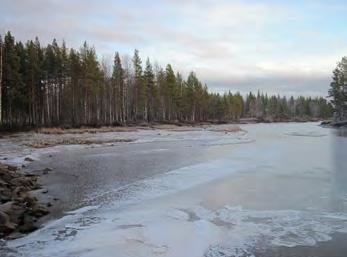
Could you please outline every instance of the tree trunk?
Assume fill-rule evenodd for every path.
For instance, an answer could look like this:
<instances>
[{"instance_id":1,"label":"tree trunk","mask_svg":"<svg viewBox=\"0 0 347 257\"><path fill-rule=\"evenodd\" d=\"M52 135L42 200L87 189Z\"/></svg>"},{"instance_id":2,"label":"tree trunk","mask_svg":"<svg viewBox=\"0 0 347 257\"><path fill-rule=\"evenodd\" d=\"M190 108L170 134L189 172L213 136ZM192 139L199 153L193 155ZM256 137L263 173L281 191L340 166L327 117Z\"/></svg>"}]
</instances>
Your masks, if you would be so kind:
<instances>
[{"instance_id":1,"label":"tree trunk","mask_svg":"<svg viewBox=\"0 0 347 257\"><path fill-rule=\"evenodd\" d=\"M3 51L2 40L0 43L0 126L2 123L2 78L3 62Z\"/></svg>"}]
</instances>

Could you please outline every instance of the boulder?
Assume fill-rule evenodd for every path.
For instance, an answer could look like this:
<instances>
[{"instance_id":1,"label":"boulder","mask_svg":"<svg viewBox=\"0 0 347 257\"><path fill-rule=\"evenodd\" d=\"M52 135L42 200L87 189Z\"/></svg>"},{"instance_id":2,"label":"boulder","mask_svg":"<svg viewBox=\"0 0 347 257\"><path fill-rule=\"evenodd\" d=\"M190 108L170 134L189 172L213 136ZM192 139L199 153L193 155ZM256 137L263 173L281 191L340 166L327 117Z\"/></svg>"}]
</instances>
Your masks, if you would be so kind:
<instances>
[{"instance_id":1,"label":"boulder","mask_svg":"<svg viewBox=\"0 0 347 257\"><path fill-rule=\"evenodd\" d=\"M37 175L32 173L24 173L25 178L26 177L37 178Z\"/></svg>"},{"instance_id":2,"label":"boulder","mask_svg":"<svg viewBox=\"0 0 347 257\"><path fill-rule=\"evenodd\" d=\"M17 177L19 178L15 178L10 181L11 184L17 186L23 186L28 188L29 189L33 188L34 184L32 179L27 177Z\"/></svg>"},{"instance_id":3,"label":"boulder","mask_svg":"<svg viewBox=\"0 0 347 257\"><path fill-rule=\"evenodd\" d=\"M0 211L0 235L5 235L10 233L16 229L16 224L15 224L11 222L10 221L8 214L4 213L5 212Z\"/></svg>"},{"instance_id":4,"label":"boulder","mask_svg":"<svg viewBox=\"0 0 347 257\"><path fill-rule=\"evenodd\" d=\"M5 203L11 200L11 192L10 190L6 190L0 189L0 201L1 205L3 203Z\"/></svg>"},{"instance_id":5,"label":"boulder","mask_svg":"<svg viewBox=\"0 0 347 257\"><path fill-rule=\"evenodd\" d=\"M0 186L1 188L9 186L8 185L8 183L4 181L4 180L0 178Z\"/></svg>"},{"instance_id":6,"label":"boulder","mask_svg":"<svg viewBox=\"0 0 347 257\"><path fill-rule=\"evenodd\" d=\"M11 179L19 177L15 172L8 170L4 170L0 169L0 178L4 181L8 183Z\"/></svg>"},{"instance_id":7,"label":"boulder","mask_svg":"<svg viewBox=\"0 0 347 257\"><path fill-rule=\"evenodd\" d=\"M43 174L47 174L51 171L53 170L50 168L46 168L43 170Z\"/></svg>"},{"instance_id":8,"label":"boulder","mask_svg":"<svg viewBox=\"0 0 347 257\"><path fill-rule=\"evenodd\" d=\"M40 204L37 204L32 208L31 215L38 218L46 215L49 213L48 209L44 206Z\"/></svg>"},{"instance_id":9,"label":"boulder","mask_svg":"<svg viewBox=\"0 0 347 257\"><path fill-rule=\"evenodd\" d=\"M28 191L28 188L23 186L19 186L15 188L12 192L12 197L13 199L17 199L25 196L27 191Z\"/></svg>"},{"instance_id":10,"label":"boulder","mask_svg":"<svg viewBox=\"0 0 347 257\"><path fill-rule=\"evenodd\" d=\"M27 194L23 199L23 203L24 203L26 207L34 208L37 203L37 198L35 197L33 197Z\"/></svg>"},{"instance_id":11,"label":"boulder","mask_svg":"<svg viewBox=\"0 0 347 257\"><path fill-rule=\"evenodd\" d=\"M10 171L16 171L18 168L14 166L10 165L7 165L7 169Z\"/></svg>"},{"instance_id":12,"label":"boulder","mask_svg":"<svg viewBox=\"0 0 347 257\"><path fill-rule=\"evenodd\" d=\"M10 211L12 207L12 204L14 204L14 201L9 201L5 203L0 205L0 210L1 212L5 212L5 213L9 214Z\"/></svg>"},{"instance_id":13,"label":"boulder","mask_svg":"<svg viewBox=\"0 0 347 257\"><path fill-rule=\"evenodd\" d=\"M37 219L29 215L24 215L22 222L22 223L18 228L19 232L24 233L28 233L33 231L37 229L38 228L35 224L35 223L37 220Z\"/></svg>"},{"instance_id":14,"label":"boulder","mask_svg":"<svg viewBox=\"0 0 347 257\"><path fill-rule=\"evenodd\" d=\"M4 214L5 212L9 217L11 222L17 224L19 224L21 221L26 210L24 203L23 205L22 205L16 202L9 202L5 204L8 204L6 210L4 210Z\"/></svg>"}]
</instances>

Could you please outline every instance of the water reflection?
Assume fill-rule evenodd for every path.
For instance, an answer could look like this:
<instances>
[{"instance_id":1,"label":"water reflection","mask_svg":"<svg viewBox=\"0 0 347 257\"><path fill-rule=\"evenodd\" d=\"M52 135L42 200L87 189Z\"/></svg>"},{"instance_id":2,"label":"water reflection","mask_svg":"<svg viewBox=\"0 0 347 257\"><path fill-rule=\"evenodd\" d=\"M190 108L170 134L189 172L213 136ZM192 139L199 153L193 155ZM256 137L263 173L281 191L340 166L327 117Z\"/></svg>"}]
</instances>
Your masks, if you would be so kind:
<instances>
[{"instance_id":1,"label":"water reflection","mask_svg":"<svg viewBox=\"0 0 347 257\"><path fill-rule=\"evenodd\" d=\"M333 134L334 134L331 146L332 147L331 151L333 164L334 188L333 186L334 192L335 206L337 209L337 211L341 211L343 212L347 210L347 152L346 154L347 146L347 128L341 128L339 129L333 130Z\"/></svg>"},{"instance_id":2,"label":"water reflection","mask_svg":"<svg viewBox=\"0 0 347 257\"><path fill-rule=\"evenodd\" d=\"M335 130L337 136L340 137L347 137L347 128L340 128Z\"/></svg>"}]
</instances>

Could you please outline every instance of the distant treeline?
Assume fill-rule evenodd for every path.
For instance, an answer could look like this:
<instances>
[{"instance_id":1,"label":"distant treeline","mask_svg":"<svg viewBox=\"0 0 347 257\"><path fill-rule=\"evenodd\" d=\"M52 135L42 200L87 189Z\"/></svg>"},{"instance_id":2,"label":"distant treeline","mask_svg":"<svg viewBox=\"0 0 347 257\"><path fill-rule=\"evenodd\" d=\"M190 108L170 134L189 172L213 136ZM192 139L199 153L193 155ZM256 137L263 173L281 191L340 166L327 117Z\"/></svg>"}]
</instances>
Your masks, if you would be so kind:
<instances>
[{"instance_id":1,"label":"distant treeline","mask_svg":"<svg viewBox=\"0 0 347 257\"><path fill-rule=\"evenodd\" d=\"M330 85L329 92L329 97L330 95L334 111L334 119L337 121L347 120L347 57L343 57L341 61L338 63L336 68L333 72L333 76L332 78L333 80Z\"/></svg>"},{"instance_id":2,"label":"distant treeline","mask_svg":"<svg viewBox=\"0 0 347 257\"><path fill-rule=\"evenodd\" d=\"M99 62L94 48L84 43L80 49L67 48L64 41L60 46L55 39L51 44L42 47L38 38L24 42L16 41L9 31L0 42L0 100L0 121L3 127L38 127L61 126L74 127L83 126L118 125L147 122L195 122L212 121L221 122L236 121L242 117L273 121L278 120L316 118L326 118L331 116L331 106L324 98L294 97L267 96L261 93L255 94L250 93L244 97L239 93L230 93L221 94L209 92L207 86L201 82L193 71L185 79L168 64L164 69L156 65L152 65L148 58L143 66L137 49L132 58L125 57L121 59L119 53L115 52L113 67L109 67L104 61Z\"/></svg>"}]
</instances>

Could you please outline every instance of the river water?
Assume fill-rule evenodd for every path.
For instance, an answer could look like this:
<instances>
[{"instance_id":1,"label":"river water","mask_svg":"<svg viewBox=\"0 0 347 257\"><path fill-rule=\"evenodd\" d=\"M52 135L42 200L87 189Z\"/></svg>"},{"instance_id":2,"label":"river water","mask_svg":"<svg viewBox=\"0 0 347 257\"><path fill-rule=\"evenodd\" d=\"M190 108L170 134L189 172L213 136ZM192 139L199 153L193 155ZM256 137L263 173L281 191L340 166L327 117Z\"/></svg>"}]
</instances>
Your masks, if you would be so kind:
<instances>
[{"instance_id":1,"label":"river water","mask_svg":"<svg viewBox=\"0 0 347 257\"><path fill-rule=\"evenodd\" d=\"M60 197L62 202L56 216L41 229L23 238L7 242L3 252L8 256L138 256L219 257L224 256L346 256L347 250L344 243L347 239L347 138L344 132L319 127L317 123L283 123L245 125L241 126L247 133L228 134L204 129L192 131L162 132L160 140L152 135L143 135L134 143L102 147L75 148L68 147L58 151L52 157L45 155L32 164L32 169L49 165L57 172L47 177L49 191Z\"/></svg>"}]
</instances>

